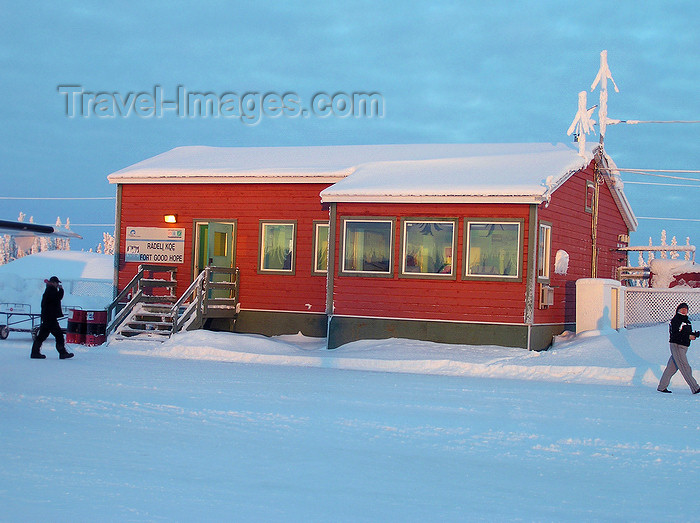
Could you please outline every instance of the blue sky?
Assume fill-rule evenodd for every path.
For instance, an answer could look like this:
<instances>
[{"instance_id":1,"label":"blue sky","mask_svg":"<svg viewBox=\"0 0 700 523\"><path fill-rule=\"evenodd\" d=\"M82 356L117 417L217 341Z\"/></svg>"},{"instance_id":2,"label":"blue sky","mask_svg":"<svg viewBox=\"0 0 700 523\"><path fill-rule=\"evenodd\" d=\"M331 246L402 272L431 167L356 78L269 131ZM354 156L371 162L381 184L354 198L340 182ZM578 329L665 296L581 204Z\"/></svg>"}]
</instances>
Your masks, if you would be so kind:
<instances>
[{"instance_id":1,"label":"blue sky","mask_svg":"<svg viewBox=\"0 0 700 523\"><path fill-rule=\"evenodd\" d=\"M389 2L196 2L121 2L103 6L72 2L7 3L1 8L4 28L0 36L0 84L4 96L0 111L1 196L22 198L109 197L115 194L105 177L112 172L180 145L244 146L391 143L571 142L566 132L576 112L578 91L589 90L589 107L598 99L589 89L598 69L600 50L607 49L610 68L621 93L609 92L609 117L645 120L700 120L700 5L697 1L602 2L573 3L550 0L527 2L497 1L489 2L433 3ZM170 99L181 85L190 91L221 93L295 93L306 102L317 92L380 92L385 104L383 118L293 117L263 118L254 126L233 118L182 118L171 112L158 117L66 117L66 97L56 89L61 85L79 85L85 91L127 94L152 91L157 84ZM621 168L700 170L700 125L650 124L608 127L605 148ZM697 243L699 182L675 180L689 188L644 185L631 182L670 183L674 180L624 174L625 190L638 217L678 218L685 221L641 220L634 243L658 242L660 230ZM41 224L69 216L74 229L87 238L72 248L89 250L100 240L102 228L77 225L114 222L114 205L112 200L0 200L0 219L14 219L21 210Z\"/></svg>"}]
</instances>

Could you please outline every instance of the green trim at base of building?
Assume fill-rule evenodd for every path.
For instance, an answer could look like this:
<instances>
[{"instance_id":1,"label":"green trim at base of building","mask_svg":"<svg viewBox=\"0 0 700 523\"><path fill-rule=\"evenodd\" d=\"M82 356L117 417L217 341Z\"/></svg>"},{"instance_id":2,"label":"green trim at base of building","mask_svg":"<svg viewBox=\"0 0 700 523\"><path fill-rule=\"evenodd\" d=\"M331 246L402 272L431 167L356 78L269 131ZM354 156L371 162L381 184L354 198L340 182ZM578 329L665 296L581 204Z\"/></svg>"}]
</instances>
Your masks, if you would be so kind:
<instances>
[{"instance_id":1,"label":"green trim at base of building","mask_svg":"<svg viewBox=\"0 0 700 523\"><path fill-rule=\"evenodd\" d=\"M440 343L472 345L493 345L527 349L539 351L547 349L551 344L553 336L563 333L567 325L503 325L479 323L464 323L421 320L417 321L393 319L333 316L328 331L328 348L333 349L350 342L365 339L405 338ZM528 348L528 328L530 332Z\"/></svg>"},{"instance_id":2,"label":"green trim at base of building","mask_svg":"<svg viewBox=\"0 0 700 523\"><path fill-rule=\"evenodd\" d=\"M530 330L530 350L540 351L548 349L551 345L553 340L553 337L561 334L565 331L569 331L576 332L575 322L570 324L531 325Z\"/></svg>"},{"instance_id":3,"label":"green trim at base of building","mask_svg":"<svg viewBox=\"0 0 700 523\"><path fill-rule=\"evenodd\" d=\"M313 337L327 337L327 314L317 314L286 312L242 310L238 314L235 324L234 331L239 333L260 334L267 336L272 336L301 333L306 336Z\"/></svg>"},{"instance_id":4,"label":"green trim at base of building","mask_svg":"<svg viewBox=\"0 0 700 523\"><path fill-rule=\"evenodd\" d=\"M475 345L497 345L527 348L527 325L506 325L463 323L432 321L418 321L394 319L334 316L330 320L328 339L328 348L333 349L350 342L365 339L404 338L441 343Z\"/></svg>"},{"instance_id":5,"label":"green trim at base of building","mask_svg":"<svg viewBox=\"0 0 700 523\"><path fill-rule=\"evenodd\" d=\"M230 323L207 326L212 330L224 330L250 334L259 334L270 336L301 333L306 336L323 338L328 336L327 345L328 349L334 349L350 342L367 339L377 339L400 338L450 344L473 345L492 345L528 349L538 351L545 350L551 345L553 337L567 330L575 330L574 324L537 325L508 325L377 318L334 316L330 318L330 326L325 314L314 314L285 312L241 310L232 329Z\"/></svg>"}]
</instances>

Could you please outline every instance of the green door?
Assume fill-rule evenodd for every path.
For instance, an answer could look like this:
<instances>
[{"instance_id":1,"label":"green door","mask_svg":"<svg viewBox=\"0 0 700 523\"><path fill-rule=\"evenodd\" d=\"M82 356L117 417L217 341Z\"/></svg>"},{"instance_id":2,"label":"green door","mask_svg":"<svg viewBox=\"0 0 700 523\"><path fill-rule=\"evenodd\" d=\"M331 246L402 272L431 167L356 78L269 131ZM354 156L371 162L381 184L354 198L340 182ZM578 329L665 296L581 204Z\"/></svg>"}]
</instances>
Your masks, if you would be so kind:
<instances>
[{"instance_id":1,"label":"green door","mask_svg":"<svg viewBox=\"0 0 700 523\"><path fill-rule=\"evenodd\" d=\"M214 222L209 222L207 234L208 236L208 256L207 265L219 267L233 267L233 224Z\"/></svg>"},{"instance_id":2,"label":"green door","mask_svg":"<svg viewBox=\"0 0 700 523\"><path fill-rule=\"evenodd\" d=\"M234 251L233 244L234 225L229 223L209 222L207 229L207 266L232 268L234 265ZM226 290L212 290L210 297L215 298L230 298L230 292ZM232 281L232 276L227 274L216 274L212 281L224 281L228 282Z\"/></svg>"}]
</instances>

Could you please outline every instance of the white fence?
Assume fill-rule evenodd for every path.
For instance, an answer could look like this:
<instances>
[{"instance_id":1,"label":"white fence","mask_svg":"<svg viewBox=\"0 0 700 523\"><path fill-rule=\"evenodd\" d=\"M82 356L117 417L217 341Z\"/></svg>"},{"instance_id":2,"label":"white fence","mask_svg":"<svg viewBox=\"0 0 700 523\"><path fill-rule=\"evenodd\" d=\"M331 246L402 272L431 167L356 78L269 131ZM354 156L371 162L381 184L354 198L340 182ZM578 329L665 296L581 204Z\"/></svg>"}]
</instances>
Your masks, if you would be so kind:
<instances>
[{"instance_id":1,"label":"white fence","mask_svg":"<svg viewBox=\"0 0 700 523\"><path fill-rule=\"evenodd\" d=\"M112 280L89 280L72 280L71 285L70 294L77 296L81 296L98 297L111 302L113 295L113 284Z\"/></svg>"},{"instance_id":2,"label":"white fence","mask_svg":"<svg viewBox=\"0 0 700 523\"><path fill-rule=\"evenodd\" d=\"M655 288L625 287L625 327L649 325L659 323L667 322L672 318L679 303L684 302L689 305L689 313L691 317L700 313L700 289L694 289L685 287L667 288Z\"/></svg>"},{"instance_id":3,"label":"white fence","mask_svg":"<svg viewBox=\"0 0 700 523\"><path fill-rule=\"evenodd\" d=\"M73 296L85 297L98 299L110 303L113 298L113 284L112 280L102 279L74 279L66 277L62 277L62 282L65 292ZM30 289L35 289L40 296L45 287L45 280L42 278L26 278L23 280L26 287Z\"/></svg>"}]
</instances>

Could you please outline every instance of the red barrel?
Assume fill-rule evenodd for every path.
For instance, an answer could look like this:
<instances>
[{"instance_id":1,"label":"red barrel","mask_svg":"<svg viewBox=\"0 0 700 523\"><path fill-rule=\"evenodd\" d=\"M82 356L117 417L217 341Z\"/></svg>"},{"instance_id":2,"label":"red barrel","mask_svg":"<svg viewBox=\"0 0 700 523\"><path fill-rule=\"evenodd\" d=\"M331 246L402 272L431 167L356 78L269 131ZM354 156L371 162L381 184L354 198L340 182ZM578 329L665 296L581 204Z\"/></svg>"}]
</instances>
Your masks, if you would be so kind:
<instances>
[{"instance_id":1,"label":"red barrel","mask_svg":"<svg viewBox=\"0 0 700 523\"><path fill-rule=\"evenodd\" d=\"M86 338L86 311L78 309L70 309L67 325L66 339L66 343L73 344L85 344Z\"/></svg>"},{"instance_id":2,"label":"red barrel","mask_svg":"<svg viewBox=\"0 0 700 523\"><path fill-rule=\"evenodd\" d=\"M102 345L106 340L107 311L86 311L86 345L91 346Z\"/></svg>"}]
</instances>

